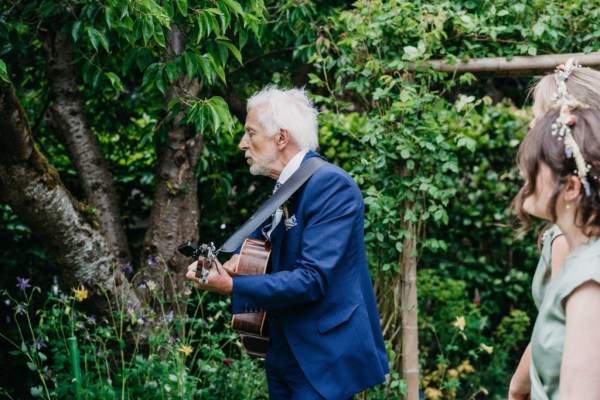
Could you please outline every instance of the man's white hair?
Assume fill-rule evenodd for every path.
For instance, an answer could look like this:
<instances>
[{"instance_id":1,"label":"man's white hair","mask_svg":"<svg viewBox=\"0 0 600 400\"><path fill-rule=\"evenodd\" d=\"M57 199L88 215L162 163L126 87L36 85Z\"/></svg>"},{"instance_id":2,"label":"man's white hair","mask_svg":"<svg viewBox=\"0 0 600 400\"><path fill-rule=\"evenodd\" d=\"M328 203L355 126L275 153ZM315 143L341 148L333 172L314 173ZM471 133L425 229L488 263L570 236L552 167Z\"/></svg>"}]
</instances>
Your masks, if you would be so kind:
<instances>
[{"instance_id":1,"label":"man's white hair","mask_svg":"<svg viewBox=\"0 0 600 400\"><path fill-rule=\"evenodd\" d=\"M271 137L283 129L288 131L298 146L303 150L316 150L318 146L318 125L317 118L318 112L303 88L280 89L275 86L268 85L248 98L247 111L254 109L260 109L256 115L258 120L265 128Z\"/></svg>"}]
</instances>

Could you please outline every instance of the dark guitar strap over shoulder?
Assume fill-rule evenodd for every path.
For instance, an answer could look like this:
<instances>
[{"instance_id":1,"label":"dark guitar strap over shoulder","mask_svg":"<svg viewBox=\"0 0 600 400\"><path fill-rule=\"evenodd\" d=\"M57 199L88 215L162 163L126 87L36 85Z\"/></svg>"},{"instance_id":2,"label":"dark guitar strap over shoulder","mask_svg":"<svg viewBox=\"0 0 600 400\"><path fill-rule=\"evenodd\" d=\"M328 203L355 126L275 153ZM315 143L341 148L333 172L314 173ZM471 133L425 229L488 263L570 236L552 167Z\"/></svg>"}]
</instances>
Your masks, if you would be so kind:
<instances>
[{"instance_id":1,"label":"dark guitar strap over shoulder","mask_svg":"<svg viewBox=\"0 0 600 400\"><path fill-rule=\"evenodd\" d=\"M223 252L227 253L231 253L238 249L245 239L254 231L282 205L319 167L326 162L319 157L314 157L303 162L298 170L264 203L217 251L217 253Z\"/></svg>"}]
</instances>

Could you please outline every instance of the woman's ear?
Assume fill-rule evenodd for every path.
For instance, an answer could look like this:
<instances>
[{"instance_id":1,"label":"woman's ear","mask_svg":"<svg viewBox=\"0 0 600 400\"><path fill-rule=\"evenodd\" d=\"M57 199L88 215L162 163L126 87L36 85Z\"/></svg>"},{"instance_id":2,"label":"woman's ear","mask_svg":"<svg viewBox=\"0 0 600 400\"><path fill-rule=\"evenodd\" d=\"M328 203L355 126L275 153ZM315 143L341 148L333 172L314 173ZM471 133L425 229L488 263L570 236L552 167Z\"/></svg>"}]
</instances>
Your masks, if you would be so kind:
<instances>
[{"instance_id":1,"label":"woman's ear","mask_svg":"<svg viewBox=\"0 0 600 400\"><path fill-rule=\"evenodd\" d=\"M568 203L577 200L581 193L583 188L581 181L576 175L569 175L563 189L563 196L566 203Z\"/></svg>"}]
</instances>

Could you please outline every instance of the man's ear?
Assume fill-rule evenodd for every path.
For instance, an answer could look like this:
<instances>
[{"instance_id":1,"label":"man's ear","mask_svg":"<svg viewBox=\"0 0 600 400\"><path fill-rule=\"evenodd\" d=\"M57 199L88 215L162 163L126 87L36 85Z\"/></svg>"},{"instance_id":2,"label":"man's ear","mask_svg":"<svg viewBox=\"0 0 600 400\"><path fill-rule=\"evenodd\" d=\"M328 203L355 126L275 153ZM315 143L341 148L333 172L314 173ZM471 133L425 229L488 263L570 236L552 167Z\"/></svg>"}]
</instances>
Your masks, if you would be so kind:
<instances>
[{"instance_id":1,"label":"man's ear","mask_svg":"<svg viewBox=\"0 0 600 400\"><path fill-rule=\"evenodd\" d=\"M569 175L563 189L563 194L565 202L569 203L569 202L577 200L581 193L583 188L581 181L576 175Z\"/></svg>"},{"instance_id":2,"label":"man's ear","mask_svg":"<svg viewBox=\"0 0 600 400\"><path fill-rule=\"evenodd\" d=\"M280 129L280 130L277 134L277 145L280 146L284 147L289 143L291 139L291 135L288 130L284 129Z\"/></svg>"}]
</instances>

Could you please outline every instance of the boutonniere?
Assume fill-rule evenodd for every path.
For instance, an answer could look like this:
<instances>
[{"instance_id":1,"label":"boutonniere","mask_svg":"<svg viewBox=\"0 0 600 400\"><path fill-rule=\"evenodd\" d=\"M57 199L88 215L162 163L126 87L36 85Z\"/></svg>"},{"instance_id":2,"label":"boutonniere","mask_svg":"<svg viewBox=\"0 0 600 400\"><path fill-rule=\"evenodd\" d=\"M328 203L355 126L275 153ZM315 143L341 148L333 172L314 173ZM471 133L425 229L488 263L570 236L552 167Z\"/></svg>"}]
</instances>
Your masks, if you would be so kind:
<instances>
[{"instance_id":1,"label":"boutonniere","mask_svg":"<svg viewBox=\"0 0 600 400\"><path fill-rule=\"evenodd\" d=\"M288 205L290 204L291 198L289 198L282 206L284 218L284 223L286 230L286 231L292 228L297 225L296 217L297 216L293 215L290 217L288 209Z\"/></svg>"},{"instance_id":2,"label":"boutonniere","mask_svg":"<svg viewBox=\"0 0 600 400\"><path fill-rule=\"evenodd\" d=\"M293 215L290 217L285 219L284 222L285 227L286 231L292 228L297 225L297 220L295 215Z\"/></svg>"}]
</instances>

